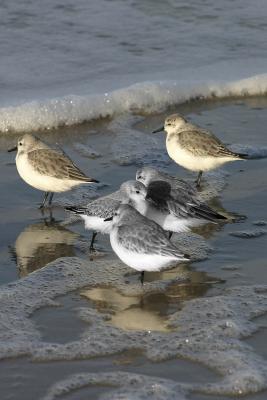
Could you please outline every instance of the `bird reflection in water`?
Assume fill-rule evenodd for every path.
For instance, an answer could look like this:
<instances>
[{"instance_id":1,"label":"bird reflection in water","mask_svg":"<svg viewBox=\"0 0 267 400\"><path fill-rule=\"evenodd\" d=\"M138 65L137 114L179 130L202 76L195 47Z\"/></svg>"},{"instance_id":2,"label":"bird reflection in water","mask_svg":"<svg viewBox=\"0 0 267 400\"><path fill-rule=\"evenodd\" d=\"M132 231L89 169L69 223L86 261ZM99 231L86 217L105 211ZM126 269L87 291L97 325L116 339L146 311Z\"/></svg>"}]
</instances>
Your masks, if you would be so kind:
<instances>
[{"instance_id":1,"label":"bird reflection in water","mask_svg":"<svg viewBox=\"0 0 267 400\"><path fill-rule=\"evenodd\" d=\"M118 290L112 287L104 287L83 289L81 295L87 298L94 307L100 312L110 314L110 323L119 328L126 330L158 331L165 332L169 332L173 328L168 324L169 316L182 308L182 302L186 300L203 296L215 281L219 281L209 276L204 272L192 271L188 270L188 276L186 280L182 281L175 280L163 291L153 292L130 296L119 293ZM172 278L168 274L179 274L178 269L153 274L161 274L161 279L168 279Z\"/></svg>"},{"instance_id":2,"label":"bird reflection in water","mask_svg":"<svg viewBox=\"0 0 267 400\"><path fill-rule=\"evenodd\" d=\"M17 264L18 272L19 277L23 277L36 270L41 268L50 262L60 257L73 256L75 255L74 244L79 235L61 226L51 218L48 220L44 220L44 221L29 225L20 233L16 240L14 247L11 248L10 251Z\"/></svg>"},{"instance_id":3,"label":"bird reflection in water","mask_svg":"<svg viewBox=\"0 0 267 400\"><path fill-rule=\"evenodd\" d=\"M217 197L216 197L214 198L208 202L209 206L215 210L219 213L227 217L227 223L242 223L246 219L246 215L240 214L236 212L227 211L223 206L219 198ZM212 223L208 223L197 227L192 228L192 231L202 236L203 238L208 239L212 238L215 234L223 228L224 224L225 223L216 224Z\"/></svg>"}]
</instances>

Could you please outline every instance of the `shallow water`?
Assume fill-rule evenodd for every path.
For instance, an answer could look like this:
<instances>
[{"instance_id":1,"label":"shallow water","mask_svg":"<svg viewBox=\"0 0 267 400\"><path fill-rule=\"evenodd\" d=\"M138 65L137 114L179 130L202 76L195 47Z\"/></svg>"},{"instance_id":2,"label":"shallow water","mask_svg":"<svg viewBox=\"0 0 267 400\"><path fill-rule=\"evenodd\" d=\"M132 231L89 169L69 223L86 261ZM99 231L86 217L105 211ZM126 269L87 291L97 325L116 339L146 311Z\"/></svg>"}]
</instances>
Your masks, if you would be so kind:
<instances>
[{"instance_id":1,"label":"shallow water","mask_svg":"<svg viewBox=\"0 0 267 400\"><path fill-rule=\"evenodd\" d=\"M55 398L61 393L65 399L106 398L120 398L120 389L128 399L134 394L139 398L184 398L200 400L220 398L228 400L230 395L243 393L249 400L263 399L267 397L266 337L267 287L266 252L265 248L267 227L265 204L267 200L266 182L267 158L256 158L266 155L267 139L265 130L267 101L263 98L252 98L247 100L190 103L175 108L187 115L195 122L212 130L227 143L234 144L241 150L245 144L254 159L229 165L219 174L207 176L207 181L212 182L215 192L224 187L211 202L218 208L248 216L244 221L219 227L209 224L190 236L175 235L174 240L184 249L192 253L196 261L189 265L158 273L146 273L144 289L140 286L138 274L121 264L111 250L107 236L97 236L98 257L91 260L87 251L90 232L85 232L81 224L61 226L66 216L62 208L63 204L85 203L87 198L101 195L117 188L123 180L134 178L136 166L146 163L165 168L168 172L194 178L170 162L165 152L164 136L149 134L172 110L149 116L122 116L112 120L105 120L39 134L50 142L58 142L82 169L103 182L96 190L79 190L55 197L52 222L48 211L43 217L37 208L42 194L23 183L16 173L13 155L5 151L17 138L1 136L1 182L5 189L0 192L1 218L0 279L2 284L15 283L0 290L2 302L1 324L1 397L9 399ZM54 260L50 267L45 265Z\"/></svg>"},{"instance_id":2,"label":"shallow water","mask_svg":"<svg viewBox=\"0 0 267 400\"><path fill-rule=\"evenodd\" d=\"M180 104L191 99L205 98L210 99L235 96L263 95L267 93L267 69L266 42L264 32L266 26L267 6L265 0L234 0L222 0L220 4L209 0L172 1L168 0L164 2L147 0L115 0L111 2L106 0L65 0L29 1L3 0L0 5L1 62L0 67L0 131L8 135L17 132L33 131L80 124L84 122L125 113L143 113L160 112L170 105Z\"/></svg>"},{"instance_id":3,"label":"shallow water","mask_svg":"<svg viewBox=\"0 0 267 400\"><path fill-rule=\"evenodd\" d=\"M170 0L164 2L145 0L125 1L87 0L65 0L29 1L3 0L0 5L1 13L0 33L2 38L1 47L1 95L0 104L8 106L28 101L73 94L77 95L103 93L138 82L172 79L190 80L211 79L226 79L231 80L266 72L267 61L265 35L267 8L264 0L256 0L252 3L247 0L237 0L233 3L225 0L219 5L209 0L196 0L175 2Z\"/></svg>"},{"instance_id":4,"label":"shallow water","mask_svg":"<svg viewBox=\"0 0 267 400\"><path fill-rule=\"evenodd\" d=\"M117 399L229 399L242 394L249 400L261 400L267 397L266 337L267 285L266 258L266 168L267 144L266 127L267 59L265 35L267 8L265 0L243 0L214 2L209 0L172 1L130 0L121 1L91 0L3 1L0 5L1 62L0 67L0 180L2 189L0 193L0 395L1 399ZM134 178L136 167L146 162L174 174L195 178L171 163L165 151L164 134L150 135L151 131L161 125L165 116L177 109L199 124L210 129L236 149L250 154L251 160L228 165L223 171L208 176L202 196L220 211L246 215L247 219L239 223L220 226L209 224L189 235L174 235L173 239L194 261L190 264L159 273L145 273L145 287L140 286L139 275L119 262L110 249L108 237L97 236L97 254L92 259L87 252L91 233L84 231L82 223L68 224L62 207L67 204L84 204L91 198L113 191L125 180ZM17 175L13 155L6 152L25 131L35 132L50 143L62 146L84 171L101 181L101 185L56 196L52 215L47 211L43 216L37 208L43 194L26 185Z\"/></svg>"}]
</instances>

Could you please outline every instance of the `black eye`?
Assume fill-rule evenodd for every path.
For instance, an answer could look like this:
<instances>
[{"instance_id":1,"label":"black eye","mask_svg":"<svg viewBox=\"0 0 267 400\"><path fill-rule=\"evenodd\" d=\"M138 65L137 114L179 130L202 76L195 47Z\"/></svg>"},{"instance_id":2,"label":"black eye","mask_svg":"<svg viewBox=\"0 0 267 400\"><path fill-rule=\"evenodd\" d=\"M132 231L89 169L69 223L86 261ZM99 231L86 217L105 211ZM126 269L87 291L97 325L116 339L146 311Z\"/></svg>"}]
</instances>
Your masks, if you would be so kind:
<instances>
[{"instance_id":1,"label":"black eye","mask_svg":"<svg viewBox=\"0 0 267 400\"><path fill-rule=\"evenodd\" d=\"M142 179L142 176L140 175L136 178L138 179Z\"/></svg>"},{"instance_id":2,"label":"black eye","mask_svg":"<svg viewBox=\"0 0 267 400\"><path fill-rule=\"evenodd\" d=\"M19 142L19 145L22 146L22 142Z\"/></svg>"},{"instance_id":3,"label":"black eye","mask_svg":"<svg viewBox=\"0 0 267 400\"><path fill-rule=\"evenodd\" d=\"M137 189L136 194L139 194L141 192L138 190Z\"/></svg>"}]
</instances>

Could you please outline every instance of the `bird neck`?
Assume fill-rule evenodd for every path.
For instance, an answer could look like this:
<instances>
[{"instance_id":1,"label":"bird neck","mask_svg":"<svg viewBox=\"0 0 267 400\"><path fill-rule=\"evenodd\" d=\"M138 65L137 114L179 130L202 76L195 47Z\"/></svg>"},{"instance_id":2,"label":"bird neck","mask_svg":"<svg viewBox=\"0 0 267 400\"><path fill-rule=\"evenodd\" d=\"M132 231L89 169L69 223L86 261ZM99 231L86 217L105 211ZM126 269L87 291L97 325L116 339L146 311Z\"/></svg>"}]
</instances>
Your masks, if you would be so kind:
<instances>
[{"instance_id":1,"label":"bird neck","mask_svg":"<svg viewBox=\"0 0 267 400\"><path fill-rule=\"evenodd\" d=\"M147 204L145 200L146 199L139 199L138 201L134 200L132 200L132 203L134 207L140 214L145 215L147 210Z\"/></svg>"}]
</instances>

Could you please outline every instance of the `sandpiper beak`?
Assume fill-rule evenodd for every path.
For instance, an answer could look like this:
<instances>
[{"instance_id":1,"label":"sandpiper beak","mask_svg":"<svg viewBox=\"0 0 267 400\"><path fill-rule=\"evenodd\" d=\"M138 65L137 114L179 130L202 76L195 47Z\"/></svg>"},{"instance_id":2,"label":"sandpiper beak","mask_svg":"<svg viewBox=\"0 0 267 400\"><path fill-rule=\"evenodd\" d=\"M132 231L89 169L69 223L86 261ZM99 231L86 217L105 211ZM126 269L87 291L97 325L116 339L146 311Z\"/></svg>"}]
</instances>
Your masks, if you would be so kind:
<instances>
[{"instance_id":1,"label":"sandpiper beak","mask_svg":"<svg viewBox=\"0 0 267 400\"><path fill-rule=\"evenodd\" d=\"M155 133L164 131L164 126L161 127L153 131L152 133Z\"/></svg>"},{"instance_id":2,"label":"sandpiper beak","mask_svg":"<svg viewBox=\"0 0 267 400\"><path fill-rule=\"evenodd\" d=\"M10 149L8 149L8 153L9 152L17 151L17 146L14 147Z\"/></svg>"},{"instance_id":3,"label":"sandpiper beak","mask_svg":"<svg viewBox=\"0 0 267 400\"><path fill-rule=\"evenodd\" d=\"M104 218L104 222L108 221L112 221L113 220L113 216L112 216L110 217L109 217L105 219Z\"/></svg>"}]
</instances>

